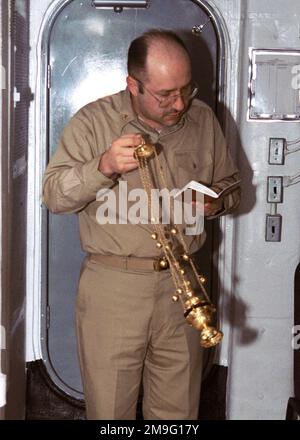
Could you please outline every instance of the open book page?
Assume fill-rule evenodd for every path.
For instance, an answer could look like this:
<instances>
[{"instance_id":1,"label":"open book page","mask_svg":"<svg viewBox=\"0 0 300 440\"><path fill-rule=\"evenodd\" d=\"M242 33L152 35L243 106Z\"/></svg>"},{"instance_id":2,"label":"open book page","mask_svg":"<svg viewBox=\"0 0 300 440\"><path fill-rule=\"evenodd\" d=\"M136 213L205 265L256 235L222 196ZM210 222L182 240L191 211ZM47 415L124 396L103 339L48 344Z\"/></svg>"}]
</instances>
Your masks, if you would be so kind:
<instances>
[{"instance_id":1,"label":"open book page","mask_svg":"<svg viewBox=\"0 0 300 440\"><path fill-rule=\"evenodd\" d=\"M230 189L232 189L236 186L238 186L241 181L241 180L236 181L226 187L218 193L213 190L210 188L196 181L192 180L180 190L179 191L175 193L174 198L175 198L188 189L191 189L202 193L210 196L214 198L218 198L221 195L226 192Z\"/></svg>"}]
</instances>

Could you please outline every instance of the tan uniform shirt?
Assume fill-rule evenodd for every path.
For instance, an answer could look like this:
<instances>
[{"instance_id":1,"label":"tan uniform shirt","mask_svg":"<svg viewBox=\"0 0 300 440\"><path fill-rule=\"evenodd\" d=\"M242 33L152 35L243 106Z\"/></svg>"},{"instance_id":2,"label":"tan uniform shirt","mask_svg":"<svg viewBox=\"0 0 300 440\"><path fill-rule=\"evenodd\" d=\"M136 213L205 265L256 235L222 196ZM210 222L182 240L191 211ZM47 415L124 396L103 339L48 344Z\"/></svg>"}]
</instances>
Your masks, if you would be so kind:
<instances>
[{"instance_id":1,"label":"tan uniform shirt","mask_svg":"<svg viewBox=\"0 0 300 440\"><path fill-rule=\"evenodd\" d=\"M177 125L165 128L160 133L143 124L137 117L132 108L129 92L125 90L117 94L100 99L85 106L74 115L63 131L57 150L49 162L44 176L43 191L43 200L49 210L55 213L65 213L78 212L82 247L88 253L111 254L125 256L148 257L156 257L162 254L151 237L152 227L148 224L99 224L96 217L97 209L102 202L95 200L99 188L111 188L117 193L119 180L127 180L128 191L135 188L142 188L138 169L126 173L114 180L103 175L98 169L100 157L109 147L113 140L127 133L142 133L146 139L157 145L159 156L169 189L181 188L191 180L196 180L216 190L221 190L238 178L237 170L233 163L218 122L212 110L205 104L195 99L188 110ZM239 204L239 190L237 189L224 197L224 211L219 215L230 212ZM185 236L189 251L194 253L204 242L204 233L200 236ZM158 174L153 160L151 166L154 174Z\"/></svg>"}]
</instances>

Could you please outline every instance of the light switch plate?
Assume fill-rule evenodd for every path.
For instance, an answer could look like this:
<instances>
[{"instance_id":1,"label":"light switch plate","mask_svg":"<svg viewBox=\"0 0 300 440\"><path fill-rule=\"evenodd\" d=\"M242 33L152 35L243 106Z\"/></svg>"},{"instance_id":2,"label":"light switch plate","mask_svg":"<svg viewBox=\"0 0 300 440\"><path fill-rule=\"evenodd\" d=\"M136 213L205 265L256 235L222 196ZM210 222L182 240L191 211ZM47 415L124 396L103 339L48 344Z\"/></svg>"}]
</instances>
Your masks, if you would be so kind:
<instances>
[{"instance_id":1,"label":"light switch plate","mask_svg":"<svg viewBox=\"0 0 300 440\"><path fill-rule=\"evenodd\" d=\"M267 214L266 219L266 230L265 241L272 242L280 242L281 240L282 219L282 217L279 213L275 215Z\"/></svg>"},{"instance_id":2,"label":"light switch plate","mask_svg":"<svg viewBox=\"0 0 300 440\"><path fill-rule=\"evenodd\" d=\"M286 143L286 139L284 138L270 138L269 141L269 156L268 163L271 165L283 165L284 163L285 155L284 157L284 152Z\"/></svg>"}]
</instances>

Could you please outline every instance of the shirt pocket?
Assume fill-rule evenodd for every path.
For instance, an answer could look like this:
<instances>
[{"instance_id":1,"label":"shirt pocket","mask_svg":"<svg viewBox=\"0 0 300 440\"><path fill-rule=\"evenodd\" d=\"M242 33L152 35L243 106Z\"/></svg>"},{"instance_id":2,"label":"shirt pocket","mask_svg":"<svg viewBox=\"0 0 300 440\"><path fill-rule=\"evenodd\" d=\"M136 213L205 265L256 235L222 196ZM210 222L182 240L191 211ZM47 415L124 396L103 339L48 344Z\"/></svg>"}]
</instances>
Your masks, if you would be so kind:
<instances>
[{"instance_id":1,"label":"shirt pocket","mask_svg":"<svg viewBox=\"0 0 300 440\"><path fill-rule=\"evenodd\" d=\"M211 157L207 156L203 158L199 152L195 150L191 150L187 151L181 152L176 152L174 157L175 161L176 184L180 188L187 184L190 180L195 180L207 185L211 185L212 181L213 173L213 162Z\"/></svg>"}]
</instances>

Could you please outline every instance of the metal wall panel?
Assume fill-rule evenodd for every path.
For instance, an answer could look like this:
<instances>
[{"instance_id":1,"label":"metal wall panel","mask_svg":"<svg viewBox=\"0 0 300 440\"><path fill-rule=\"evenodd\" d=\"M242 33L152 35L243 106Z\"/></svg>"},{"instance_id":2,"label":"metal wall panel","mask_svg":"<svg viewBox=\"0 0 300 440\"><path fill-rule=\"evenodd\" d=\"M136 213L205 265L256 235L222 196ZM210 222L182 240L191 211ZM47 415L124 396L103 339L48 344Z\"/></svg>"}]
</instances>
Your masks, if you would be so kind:
<instances>
[{"instance_id":1,"label":"metal wall panel","mask_svg":"<svg viewBox=\"0 0 300 440\"><path fill-rule=\"evenodd\" d=\"M268 163L269 141L271 137L285 138L290 141L300 137L300 121L266 121L248 120L247 115L249 71L250 64L249 49L260 49L280 51L299 50L299 24L300 4L298 0L274 1L249 0L241 3L242 31L243 38L239 42L239 55L236 59L240 73L237 83L240 93L236 101L239 112L237 120L241 142L241 147L238 153L239 166L242 171L242 200L236 221L235 266L236 279L231 310L231 337L228 360L229 364L229 375L227 397L227 413L229 419L268 420L284 419L288 398L293 394L293 350L292 346L294 274L300 258L300 234L299 221L300 215L299 192L299 184L283 188L283 203L273 206L267 202L267 176L293 176L300 172L300 152L287 155L284 165L272 165ZM266 215L276 212L282 215L282 234L280 242L265 242ZM279 84L289 92L292 83ZM264 92L268 96L269 90L260 91L262 100Z\"/></svg>"},{"instance_id":2,"label":"metal wall panel","mask_svg":"<svg viewBox=\"0 0 300 440\"><path fill-rule=\"evenodd\" d=\"M26 208L27 190L27 161L28 139L28 109L31 96L29 89L29 3L23 0L9 2L2 8L7 17L6 32L3 36L4 46L7 51L5 56L7 73L4 97L3 108L7 113L2 120L5 127L1 141L2 167L2 183L3 191L1 192L3 217L2 232L3 236L2 245L2 285L5 296L3 303L5 316L6 338L5 362L7 378L7 400L5 408L5 419L23 419L25 415L25 388L26 380L25 357L25 314L26 292L26 226L27 212Z\"/></svg>"}]
</instances>

